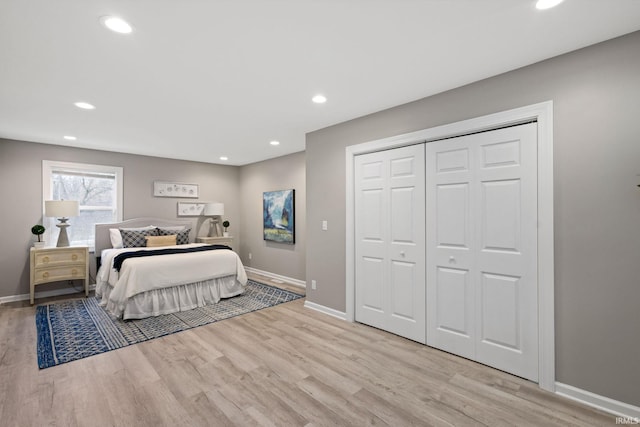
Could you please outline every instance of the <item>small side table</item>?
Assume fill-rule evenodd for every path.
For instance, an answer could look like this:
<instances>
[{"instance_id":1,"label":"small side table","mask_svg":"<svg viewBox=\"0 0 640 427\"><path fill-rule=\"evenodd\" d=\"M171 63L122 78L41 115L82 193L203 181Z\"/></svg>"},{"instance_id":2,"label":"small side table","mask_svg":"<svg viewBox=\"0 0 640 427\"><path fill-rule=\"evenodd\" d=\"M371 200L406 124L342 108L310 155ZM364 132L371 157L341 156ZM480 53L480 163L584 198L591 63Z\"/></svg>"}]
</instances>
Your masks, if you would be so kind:
<instances>
[{"instance_id":1,"label":"small side table","mask_svg":"<svg viewBox=\"0 0 640 427\"><path fill-rule=\"evenodd\" d=\"M232 247L233 242L233 238L232 236L229 236L225 237L197 237L196 240L197 243L216 244L222 245L226 245L230 247Z\"/></svg>"},{"instance_id":2,"label":"small side table","mask_svg":"<svg viewBox=\"0 0 640 427\"><path fill-rule=\"evenodd\" d=\"M89 295L89 250L88 246L72 246L68 247L59 247L31 248L30 253L30 303L34 305L35 286L47 283L68 280L73 280L80 279L84 280L85 296Z\"/></svg>"}]
</instances>

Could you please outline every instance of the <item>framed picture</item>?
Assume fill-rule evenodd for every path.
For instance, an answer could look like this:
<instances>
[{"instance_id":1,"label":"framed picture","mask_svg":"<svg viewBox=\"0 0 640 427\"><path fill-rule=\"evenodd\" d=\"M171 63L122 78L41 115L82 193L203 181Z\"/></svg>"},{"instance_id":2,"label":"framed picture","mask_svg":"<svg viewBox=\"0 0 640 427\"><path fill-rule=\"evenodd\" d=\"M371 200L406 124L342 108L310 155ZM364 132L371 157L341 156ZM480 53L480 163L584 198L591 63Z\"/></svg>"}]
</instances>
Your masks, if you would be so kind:
<instances>
[{"instance_id":1,"label":"framed picture","mask_svg":"<svg viewBox=\"0 0 640 427\"><path fill-rule=\"evenodd\" d=\"M189 198L198 198L198 184L193 184L159 181L154 181L153 194L156 197L166 197Z\"/></svg>"},{"instance_id":2,"label":"framed picture","mask_svg":"<svg viewBox=\"0 0 640 427\"><path fill-rule=\"evenodd\" d=\"M264 240L290 244L295 244L295 222L294 218L295 198L295 190L291 189L263 193L263 232Z\"/></svg>"},{"instance_id":3,"label":"framed picture","mask_svg":"<svg viewBox=\"0 0 640 427\"><path fill-rule=\"evenodd\" d=\"M204 208L206 204L205 202L178 202L177 207L177 216L199 216L203 214Z\"/></svg>"}]
</instances>

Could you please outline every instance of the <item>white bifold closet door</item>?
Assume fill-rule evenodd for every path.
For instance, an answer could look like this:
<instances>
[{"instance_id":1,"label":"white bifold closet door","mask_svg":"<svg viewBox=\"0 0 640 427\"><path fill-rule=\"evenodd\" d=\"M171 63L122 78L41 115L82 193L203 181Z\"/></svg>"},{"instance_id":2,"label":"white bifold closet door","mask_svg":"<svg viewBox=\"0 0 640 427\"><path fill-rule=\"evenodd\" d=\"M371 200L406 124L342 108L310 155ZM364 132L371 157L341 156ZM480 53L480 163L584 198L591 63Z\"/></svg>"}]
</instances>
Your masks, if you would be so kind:
<instances>
[{"instance_id":1,"label":"white bifold closet door","mask_svg":"<svg viewBox=\"0 0 640 427\"><path fill-rule=\"evenodd\" d=\"M355 223L356 249L355 320L422 343L426 341L425 295L425 210L424 144L355 156L355 209L357 217Z\"/></svg>"},{"instance_id":2,"label":"white bifold closet door","mask_svg":"<svg viewBox=\"0 0 640 427\"><path fill-rule=\"evenodd\" d=\"M537 125L533 123L449 139L426 144L426 212L427 344L477 361L534 381L538 381L537 225Z\"/></svg>"}]
</instances>

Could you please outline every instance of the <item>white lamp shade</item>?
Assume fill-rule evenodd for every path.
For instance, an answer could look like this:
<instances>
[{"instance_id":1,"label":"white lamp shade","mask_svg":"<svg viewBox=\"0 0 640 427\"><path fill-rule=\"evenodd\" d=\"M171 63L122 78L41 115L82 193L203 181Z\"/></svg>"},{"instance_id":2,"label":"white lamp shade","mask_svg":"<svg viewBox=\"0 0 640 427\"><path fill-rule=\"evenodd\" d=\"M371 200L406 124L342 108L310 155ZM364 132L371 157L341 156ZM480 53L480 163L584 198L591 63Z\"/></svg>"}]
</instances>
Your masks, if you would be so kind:
<instances>
[{"instance_id":1,"label":"white lamp shade","mask_svg":"<svg viewBox=\"0 0 640 427\"><path fill-rule=\"evenodd\" d=\"M78 201L58 200L49 200L45 202L45 216L49 217L64 218L73 217L79 215L79 205Z\"/></svg>"},{"instance_id":2,"label":"white lamp shade","mask_svg":"<svg viewBox=\"0 0 640 427\"><path fill-rule=\"evenodd\" d=\"M216 202L214 203L209 203L205 204L204 210L203 214L206 216L220 216L224 215L224 205L225 204Z\"/></svg>"}]
</instances>

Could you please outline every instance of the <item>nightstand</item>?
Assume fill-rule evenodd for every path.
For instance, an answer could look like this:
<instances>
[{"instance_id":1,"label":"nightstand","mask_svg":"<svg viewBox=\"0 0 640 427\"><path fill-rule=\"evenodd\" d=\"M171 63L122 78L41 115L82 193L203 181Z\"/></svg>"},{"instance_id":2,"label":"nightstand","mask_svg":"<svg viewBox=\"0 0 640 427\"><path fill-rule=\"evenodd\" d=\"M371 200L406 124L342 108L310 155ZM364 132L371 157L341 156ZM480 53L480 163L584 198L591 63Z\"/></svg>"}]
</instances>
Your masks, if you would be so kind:
<instances>
[{"instance_id":1,"label":"nightstand","mask_svg":"<svg viewBox=\"0 0 640 427\"><path fill-rule=\"evenodd\" d=\"M68 247L30 248L30 303L34 305L34 300L35 286L47 283L67 280L84 279L85 296L89 295L89 250L88 246L71 246Z\"/></svg>"},{"instance_id":2,"label":"nightstand","mask_svg":"<svg viewBox=\"0 0 640 427\"><path fill-rule=\"evenodd\" d=\"M222 245L226 245L230 247L232 247L233 239L232 235L227 237L197 237L196 240L197 243L216 244Z\"/></svg>"}]
</instances>

